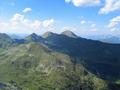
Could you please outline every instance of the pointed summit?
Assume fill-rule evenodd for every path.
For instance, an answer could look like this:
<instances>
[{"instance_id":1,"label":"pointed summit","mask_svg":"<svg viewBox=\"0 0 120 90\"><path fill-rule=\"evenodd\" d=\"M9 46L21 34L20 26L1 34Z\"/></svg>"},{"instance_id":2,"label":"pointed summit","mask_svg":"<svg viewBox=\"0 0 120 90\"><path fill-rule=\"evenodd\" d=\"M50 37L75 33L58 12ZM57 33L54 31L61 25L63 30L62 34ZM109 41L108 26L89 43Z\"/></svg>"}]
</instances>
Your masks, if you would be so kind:
<instances>
[{"instance_id":1,"label":"pointed summit","mask_svg":"<svg viewBox=\"0 0 120 90\"><path fill-rule=\"evenodd\" d=\"M63 32L60 34L70 37L75 38L79 37L71 31L69 30L67 30Z\"/></svg>"},{"instance_id":2,"label":"pointed summit","mask_svg":"<svg viewBox=\"0 0 120 90\"><path fill-rule=\"evenodd\" d=\"M36 33L33 33L30 35L34 37L35 35L35 37L38 36Z\"/></svg>"},{"instance_id":3,"label":"pointed summit","mask_svg":"<svg viewBox=\"0 0 120 90\"><path fill-rule=\"evenodd\" d=\"M44 38L51 37L49 36L58 35L55 33L51 32L47 31L49 32L45 32L42 36Z\"/></svg>"},{"instance_id":4,"label":"pointed summit","mask_svg":"<svg viewBox=\"0 0 120 90\"><path fill-rule=\"evenodd\" d=\"M27 41L33 41L38 42L42 40L42 37L38 36L38 35L34 33L32 34L27 37L26 38Z\"/></svg>"}]
</instances>

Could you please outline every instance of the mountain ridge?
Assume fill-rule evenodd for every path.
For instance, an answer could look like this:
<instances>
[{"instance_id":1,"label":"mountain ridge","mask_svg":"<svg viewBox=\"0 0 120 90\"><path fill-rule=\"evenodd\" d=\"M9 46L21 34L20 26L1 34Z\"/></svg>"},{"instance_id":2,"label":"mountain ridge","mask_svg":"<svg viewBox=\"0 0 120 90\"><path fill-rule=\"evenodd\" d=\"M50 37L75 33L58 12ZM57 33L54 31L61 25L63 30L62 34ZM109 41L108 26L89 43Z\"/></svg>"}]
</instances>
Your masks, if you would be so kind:
<instances>
[{"instance_id":1,"label":"mountain ridge","mask_svg":"<svg viewBox=\"0 0 120 90\"><path fill-rule=\"evenodd\" d=\"M6 49L0 50L1 54L0 55L0 68L1 66L0 72L1 70L0 76L4 78L0 78L1 81L6 82L13 80L14 80L16 84L20 85L20 81L21 83L25 82L20 80L23 78L18 75L25 76L27 77L23 77L28 81L24 83L32 86L28 89L33 90L31 88L35 87L34 88L34 90L37 90L38 86L45 89L45 87L37 85L36 87L32 85L33 83L28 82L32 80L27 78L30 77L33 78L34 74L36 78L39 77L39 78L44 77L46 78L45 82L44 84L40 82L40 83L44 85L49 84L51 89L49 90L54 90L52 89L56 87L53 85L50 85L51 84L47 82L49 82L49 79L51 83L51 78L53 79L52 84L53 84L57 83L55 81L57 80L65 84L60 84L60 86L56 85L57 89L58 87L62 89L59 90L70 90L73 88L76 90L80 90L80 88L85 88L84 85L89 89L92 88L92 90L104 90L100 88L102 88L111 87L111 82L115 84L115 86L112 86L115 89L117 84L119 86L120 85L114 82L118 81L119 83L120 75L120 69L119 71L120 65L120 59L119 55L120 51L120 44L113 44L103 43L99 41L96 41L79 37L76 38L67 36L67 35L51 33L47 33L47 37L44 38L33 33L22 40L12 40L14 41L13 46L8 47L8 49ZM86 83L81 85L80 87L77 83L77 88L75 82L78 82L80 85L79 80L75 81L78 78L84 78L83 81L81 79L80 82ZM27 88L29 87L27 86L21 85L21 88ZM15 78L13 73L17 73L16 74L18 78ZM41 76L43 74L43 76L38 77L39 72ZM64 89L60 87L67 87L67 89ZM52 71L49 75L48 74L48 71ZM43 70L43 72L42 73L38 69ZM68 80L68 82L65 82L64 79ZM9 74L5 72L6 71L10 72L9 73ZM53 77L56 75L58 78ZM78 74L82 72L84 74ZM48 75L49 76L48 79L46 75ZM98 79L95 82L94 79ZM93 83L93 87L91 84L89 83ZM35 81L37 82L38 85L39 81ZM36 75L33 73L38 73ZM20 41L24 41L25 42L20 42ZM86 80L85 77L86 77L88 78ZM36 72L36 68L38 71ZM73 74L72 72L74 72L74 76ZM90 81L89 79L88 77L90 77ZM74 83L74 85L71 84ZM45 76L44 75L46 72ZM57 73L59 74L54 74ZM110 87L109 85L110 82ZM97 86L95 85L98 84ZM82 89L85 90L87 89ZM110 90L112 89L107 89Z\"/></svg>"}]
</instances>

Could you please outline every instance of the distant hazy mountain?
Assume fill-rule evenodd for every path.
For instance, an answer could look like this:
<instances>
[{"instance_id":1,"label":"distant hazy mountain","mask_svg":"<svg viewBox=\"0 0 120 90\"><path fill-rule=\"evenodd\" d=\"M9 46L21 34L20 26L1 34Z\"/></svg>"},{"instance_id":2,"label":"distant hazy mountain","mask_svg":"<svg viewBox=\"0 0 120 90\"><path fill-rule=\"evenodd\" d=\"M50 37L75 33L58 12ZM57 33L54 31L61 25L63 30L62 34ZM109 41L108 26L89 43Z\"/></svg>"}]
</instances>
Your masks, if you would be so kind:
<instances>
[{"instance_id":1,"label":"distant hazy mountain","mask_svg":"<svg viewBox=\"0 0 120 90\"><path fill-rule=\"evenodd\" d=\"M105 35L99 35L101 36L97 35L99 36L88 36L87 38L95 40L97 40L108 43L112 43L117 44L118 43L119 45L120 41L120 37L118 36Z\"/></svg>"},{"instance_id":2,"label":"distant hazy mountain","mask_svg":"<svg viewBox=\"0 0 120 90\"><path fill-rule=\"evenodd\" d=\"M45 33L43 36L39 36L34 33L28 36L24 39L12 39L5 34L0 34L1 40L0 38L0 42L5 47L6 45L4 45L4 41L7 41L7 46L8 44L7 48L0 47L0 89L15 90L120 90L120 69L119 71L120 65L120 44L110 44L92 40L87 39L76 36L73 32L69 31L65 31L64 33L58 34L50 32Z\"/></svg>"},{"instance_id":3,"label":"distant hazy mountain","mask_svg":"<svg viewBox=\"0 0 120 90\"><path fill-rule=\"evenodd\" d=\"M29 35L27 34L7 34L13 39L22 39L26 37L27 36Z\"/></svg>"},{"instance_id":4,"label":"distant hazy mountain","mask_svg":"<svg viewBox=\"0 0 120 90\"><path fill-rule=\"evenodd\" d=\"M108 43L120 43L120 38L118 37L112 36L114 37L105 38L100 40L100 41Z\"/></svg>"}]
</instances>

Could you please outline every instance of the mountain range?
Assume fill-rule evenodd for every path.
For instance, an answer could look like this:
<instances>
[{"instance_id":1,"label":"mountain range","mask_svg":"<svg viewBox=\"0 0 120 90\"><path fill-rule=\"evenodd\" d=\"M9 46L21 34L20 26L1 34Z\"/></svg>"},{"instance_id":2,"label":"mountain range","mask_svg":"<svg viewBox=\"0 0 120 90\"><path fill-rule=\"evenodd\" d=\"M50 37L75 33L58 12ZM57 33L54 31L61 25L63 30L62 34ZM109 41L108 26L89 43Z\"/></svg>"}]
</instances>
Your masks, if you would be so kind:
<instances>
[{"instance_id":1,"label":"mountain range","mask_svg":"<svg viewBox=\"0 0 120 90\"><path fill-rule=\"evenodd\" d=\"M46 32L44 35L40 36L34 33L22 39L13 39L6 34L0 34L0 88L3 90L120 90L120 69L119 71L120 65L120 44L111 44L95 40L87 39L78 36L73 33L74 32L69 31L65 31L60 34L58 34L51 32Z\"/></svg>"},{"instance_id":2,"label":"mountain range","mask_svg":"<svg viewBox=\"0 0 120 90\"><path fill-rule=\"evenodd\" d=\"M100 35L94 36L95 35L91 36L89 36L85 37L93 40L98 40L102 42L114 44L120 44L120 37L119 36L107 35Z\"/></svg>"}]
</instances>

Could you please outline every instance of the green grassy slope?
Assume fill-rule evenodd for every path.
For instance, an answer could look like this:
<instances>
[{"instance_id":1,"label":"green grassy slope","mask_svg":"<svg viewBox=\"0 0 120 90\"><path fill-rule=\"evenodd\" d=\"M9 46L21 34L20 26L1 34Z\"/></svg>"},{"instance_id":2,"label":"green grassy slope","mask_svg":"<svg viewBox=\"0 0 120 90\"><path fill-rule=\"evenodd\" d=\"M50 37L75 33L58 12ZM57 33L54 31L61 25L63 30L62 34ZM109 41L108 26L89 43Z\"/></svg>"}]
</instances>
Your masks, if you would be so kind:
<instances>
[{"instance_id":1,"label":"green grassy slope","mask_svg":"<svg viewBox=\"0 0 120 90\"><path fill-rule=\"evenodd\" d=\"M74 58L66 54L56 52L51 50L47 47L45 45L34 43L30 43L26 44L22 44L15 47L11 48L7 50L0 50L0 82L7 84L7 88L2 90L109 90L107 86L107 82L103 81L105 80L100 79L88 71L79 63L73 63Z\"/></svg>"}]
</instances>

